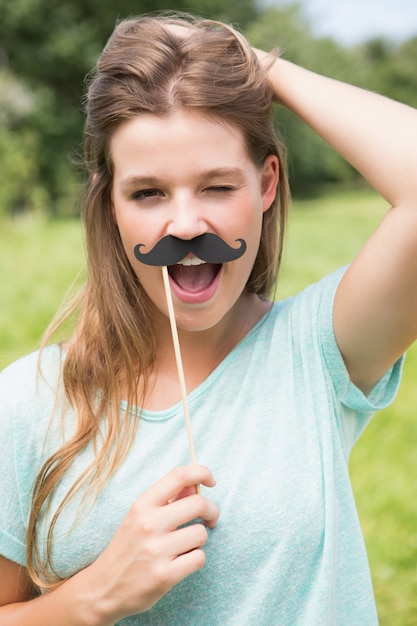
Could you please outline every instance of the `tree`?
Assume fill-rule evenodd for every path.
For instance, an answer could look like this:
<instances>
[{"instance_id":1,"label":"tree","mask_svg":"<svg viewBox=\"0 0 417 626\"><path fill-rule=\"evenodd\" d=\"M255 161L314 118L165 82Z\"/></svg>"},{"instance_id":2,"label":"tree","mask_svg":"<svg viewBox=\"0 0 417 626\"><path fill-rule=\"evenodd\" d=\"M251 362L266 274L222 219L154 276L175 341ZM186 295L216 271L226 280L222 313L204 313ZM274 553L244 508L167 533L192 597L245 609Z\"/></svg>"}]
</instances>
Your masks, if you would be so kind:
<instances>
[{"instance_id":1,"label":"tree","mask_svg":"<svg viewBox=\"0 0 417 626\"><path fill-rule=\"evenodd\" d=\"M368 66L370 75L372 73L373 88L380 93L417 108L417 36L398 44L394 44L379 38L367 42L360 50L363 60Z\"/></svg>"},{"instance_id":2,"label":"tree","mask_svg":"<svg viewBox=\"0 0 417 626\"><path fill-rule=\"evenodd\" d=\"M39 190L37 186L38 174L36 167L36 162L31 158L35 149L37 138L36 134L28 128L25 132L16 132L16 128L22 119L32 111L35 105L32 95L10 73L2 71L0 75L0 161L1 165L0 174L1 178L0 191L0 216L4 211L4 207L10 207L14 213L21 211L23 207L29 206L34 209L36 205L35 198L39 196ZM28 193L29 188L33 193Z\"/></svg>"},{"instance_id":3,"label":"tree","mask_svg":"<svg viewBox=\"0 0 417 626\"><path fill-rule=\"evenodd\" d=\"M38 205L42 201L52 215L74 210L75 186L79 181L70 158L77 157L81 146L83 119L81 100L85 89L84 78L93 66L117 19L158 10L178 9L238 24L254 45L267 49L279 47L284 57L319 72L375 90L417 107L417 37L397 46L382 39L373 40L354 48L344 48L330 38L316 38L298 2L264 9L258 0L181 0L83 0L0 0L0 70L13 77L0 94L0 110L9 112L5 120L0 116L0 155L1 171L7 178L0 191L0 202L7 202L11 210L17 207ZM290 175L293 193L307 193L323 183L345 183L356 179L356 173L328 146L293 115L282 107L276 107L276 122L289 149ZM9 100L17 92L11 83L30 95L31 106L23 112ZM15 108L17 116L10 115Z\"/></svg>"},{"instance_id":4,"label":"tree","mask_svg":"<svg viewBox=\"0 0 417 626\"><path fill-rule=\"evenodd\" d=\"M68 196L73 196L74 169L69 160L79 152L82 139L83 117L80 104L84 88L84 77L90 70L112 30L117 19L140 13L177 8L228 21L237 21L244 26L257 15L256 0L241 0L237 3L230 3L226 0L186 0L186 4L169 0L120 0L116 3L112 0L10 0L0 0L0 65L6 66L30 91L36 104L13 130L18 133L27 133L28 129L39 138L39 148L36 152L36 168L47 192L49 211L54 214L61 212L63 207L68 205Z\"/></svg>"}]
</instances>

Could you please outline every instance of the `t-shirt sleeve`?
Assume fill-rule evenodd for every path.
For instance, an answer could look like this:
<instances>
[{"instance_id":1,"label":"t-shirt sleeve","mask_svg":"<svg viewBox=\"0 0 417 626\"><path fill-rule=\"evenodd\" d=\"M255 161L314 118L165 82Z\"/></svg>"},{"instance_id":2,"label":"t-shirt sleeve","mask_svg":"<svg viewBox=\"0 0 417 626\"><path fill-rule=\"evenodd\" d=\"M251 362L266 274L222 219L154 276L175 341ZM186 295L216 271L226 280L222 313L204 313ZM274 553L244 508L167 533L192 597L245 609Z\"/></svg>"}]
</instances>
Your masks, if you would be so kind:
<instances>
[{"instance_id":1,"label":"t-shirt sleeve","mask_svg":"<svg viewBox=\"0 0 417 626\"><path fill-rule=\"evenodd\" d=\"M375 412L385 408L393 401L397 393L401 377L404 355L385 373L367 396L357 387L351 381L335 338L333 323L333 307L335 294L340 281L347 268L342 268L325 278L322 282L322 291L318 315L319 338L323 359L337 398L340 402L343 408L340 414L340 428L346 452L349 453L354 444Z\"/></svg>"},{"instance_id":2,"label":"t-shirt sleeve","mask_svg":"<svg viewBox=\"0 0 417 626\"><path fill-rule=\"evenodd\" d=\"M15 422L15 415L10 400L15 392L16 381L14 373L15 367L11 366L0 375L0 449L1 469L0 492L0 554L9 559L22 565L26 565L26 550L25 541L26 527L19 490L17 461L16 456L18 444L15 440L14 428Z\"/></svg>"}]
</instances>

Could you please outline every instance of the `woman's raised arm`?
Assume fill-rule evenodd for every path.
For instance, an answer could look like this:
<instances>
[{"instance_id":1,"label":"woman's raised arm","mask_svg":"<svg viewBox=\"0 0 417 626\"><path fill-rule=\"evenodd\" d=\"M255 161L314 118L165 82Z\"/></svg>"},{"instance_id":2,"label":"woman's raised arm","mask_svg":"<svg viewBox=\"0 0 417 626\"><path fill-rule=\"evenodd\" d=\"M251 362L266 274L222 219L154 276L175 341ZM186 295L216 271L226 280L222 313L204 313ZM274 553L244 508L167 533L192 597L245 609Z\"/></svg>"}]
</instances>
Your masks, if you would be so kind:
<instances>
[{"instance_id":1,"label":"woman's raised arm","mask_svg":"<svg viewBox=\"0 0 417 626\"><path fill-rule=\"evenodd\" d=\"M365 392L369 390L402 353L417 338L417 110L374 93L311 72L282 59L276 59L268 72L276 99L299 117L360 172L364 177L388 202L391 206L382 223L353 262L340 284L336 297L334 311L334 325L336 338L352 379Z\"/></svg>"}]
</instances>

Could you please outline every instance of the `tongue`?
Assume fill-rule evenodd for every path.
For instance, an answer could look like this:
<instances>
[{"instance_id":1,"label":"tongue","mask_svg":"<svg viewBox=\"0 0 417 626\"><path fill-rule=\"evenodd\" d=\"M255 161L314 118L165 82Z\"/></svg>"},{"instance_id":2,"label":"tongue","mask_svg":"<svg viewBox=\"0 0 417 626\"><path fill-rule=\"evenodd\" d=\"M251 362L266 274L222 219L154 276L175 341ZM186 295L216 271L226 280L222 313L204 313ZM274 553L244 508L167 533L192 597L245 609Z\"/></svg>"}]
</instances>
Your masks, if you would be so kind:
<instances>
[{"instance_id":1,"label":"tongue","mask_svg":"<svg viewBox=\"0 0 417 626\"><path fill-rule=\"evenodd\" d=\"M207 263L199 265L194 265L186 266L177 264L169 267L169 274L179 287L185 291L192 292L197 292L202 291L209 287L218 273L219 265Z\"/></svg>"}]
</instances>

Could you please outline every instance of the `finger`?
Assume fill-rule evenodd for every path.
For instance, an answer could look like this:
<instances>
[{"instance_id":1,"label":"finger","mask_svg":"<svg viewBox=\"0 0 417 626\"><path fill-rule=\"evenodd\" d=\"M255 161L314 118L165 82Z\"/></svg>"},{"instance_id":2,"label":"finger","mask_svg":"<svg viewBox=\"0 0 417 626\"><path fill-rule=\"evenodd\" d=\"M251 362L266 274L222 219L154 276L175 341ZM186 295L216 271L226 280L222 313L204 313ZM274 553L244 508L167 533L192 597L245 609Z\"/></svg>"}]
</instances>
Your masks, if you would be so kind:
<instances>
[{"instance_id":1,"label":"finger","mask_svg":"<svg viewBox=\"0 0 417 626\"><path fill-rule=\"evenodd\" d=\"M173 502L180 499L181 499L200 492L197 491L197 486L193 485L192 487L186 487L173 498L172 498L167 502L169 503Z\"/></svg>"},{"instance_id":2,"label":"finger","mask_svg":"<svg viewBox=\"0 0 417 626\"><path fill-rule=\"evenodd\" d=\"M163 506L178 495L183 489L197 485L202 484L208 487L214 487L215 481L209 469L204 466L194 464L192 465L178 467L172 470L148 489L145 493L140 496L142 502L150 505Z\"/></svg>"},{"instance_id":3,"label":"finger","mask_svg":"<svg viewBox=\"0 0 417 626\"><path fill-rule=\"evenodd\" d=\"M173 586L191 574L202 568L204 566L206 558L204 551L200 548L193 550L185 553L179 556L172 561L169 568L169 576Z\"/></svg>"},{"instance_id":4,"label":"finger","mask_svg":"<svg viewBox=\"0 0 417 626\"><path fill-rule=\"evenodd\" d=\"M196 523L164 534L158 538L158 550L163 554L170 557L172 559L193 550L201 548L207 543L208 535L207 528L202 524Z\"/></svg>"},{"instance_id":5,"label":"finger","mask_svg":"<svg viewBox=\"0 0 417 626\"><path fill-rule=\"evenodd\" d=\"M213 528L216 524L220 514L218 507L211 501L199 494L195 494L171 503L160 509L162 519L160 525L161 529L166 531L173 530L198 518L202 520L208 527Z\"/></svg>"}]
</instances>

